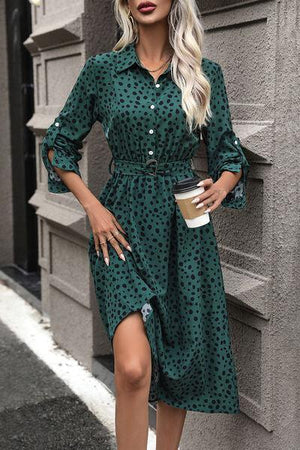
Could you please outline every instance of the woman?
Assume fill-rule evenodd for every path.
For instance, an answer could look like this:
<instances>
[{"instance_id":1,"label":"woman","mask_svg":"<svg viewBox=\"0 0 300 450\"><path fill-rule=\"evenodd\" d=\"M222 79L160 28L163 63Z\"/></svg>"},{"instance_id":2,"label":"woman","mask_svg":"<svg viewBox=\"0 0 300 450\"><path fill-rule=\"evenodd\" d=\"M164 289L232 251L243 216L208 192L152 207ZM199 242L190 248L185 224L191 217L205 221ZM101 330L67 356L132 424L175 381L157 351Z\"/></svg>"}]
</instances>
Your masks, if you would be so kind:
<instances>
[{"instance_id":1,"label":"woman","mask_svg":"<svg viewBox=\"0 0 300 450\"><path fill-rule=\"evenodd\" d=\"M240 209L246 205L246 183L249 166L239 139L233 131L222 69L218 63L202 56L203 30L195 0L156 0L152 3L135 0L115 0L115 16L124 33L112 51L92 56L86 62L62 110L48 129L42 144L42 159L48 171L48 190L55 193L72 192L86 211L91 225L89 256L100 312L113 348L115 367L116 401L116 436L119 450L147 449L148 400L157 401L157 450L172 450L178 448L187 410L215 413L239 413L239 405L235 368L230 339L223 281L216 239L212 222L197 228L188 228L174 199L171 186L177 181L195 175L190 162L199 146L202 133L206 145L209 177L202 181L205 190L194 202L208 206L207 214L222 206ZM113 156L114 171L97 199L82 181L78 165L83 139L97 120L101 123Z\"/></svg>"}]
</instances>

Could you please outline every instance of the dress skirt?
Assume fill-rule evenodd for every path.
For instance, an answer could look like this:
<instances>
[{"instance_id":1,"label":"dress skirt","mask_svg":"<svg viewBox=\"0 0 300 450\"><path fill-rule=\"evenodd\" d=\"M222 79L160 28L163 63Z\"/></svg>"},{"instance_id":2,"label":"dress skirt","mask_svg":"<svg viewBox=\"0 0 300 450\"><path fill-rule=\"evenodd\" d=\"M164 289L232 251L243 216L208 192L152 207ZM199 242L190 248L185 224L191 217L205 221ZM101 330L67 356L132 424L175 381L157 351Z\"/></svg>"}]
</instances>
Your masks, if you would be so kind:
<instances>
[{"instance_id":1,"label":"dress skirt","mask_svg":"<svg viewBox=\"0 0 300 450\"><path fill-rule=\"evenodd\" d=\"M126 238L132 249L132 253L124 247L125 261L121 260L112 246L108 245L110 265L106 266L101 249L99 259L95 251L93 234L90 235L88 252L100 313L108 335L111 341L119 323L132 312L140 311L143 319L152 354L152 374L149 401L161 400L170 405L188 410L212 413L239 413L239 403L235 366L231 346L223 280L217 244L211 214L209 224L196 228L188 228L172 193L172 185L180 179L196 175L189 162L183 160L169 175L136 173L115 169L99 196L101 203L113 213L127 234Z\"/></svg>"}]
</instances>

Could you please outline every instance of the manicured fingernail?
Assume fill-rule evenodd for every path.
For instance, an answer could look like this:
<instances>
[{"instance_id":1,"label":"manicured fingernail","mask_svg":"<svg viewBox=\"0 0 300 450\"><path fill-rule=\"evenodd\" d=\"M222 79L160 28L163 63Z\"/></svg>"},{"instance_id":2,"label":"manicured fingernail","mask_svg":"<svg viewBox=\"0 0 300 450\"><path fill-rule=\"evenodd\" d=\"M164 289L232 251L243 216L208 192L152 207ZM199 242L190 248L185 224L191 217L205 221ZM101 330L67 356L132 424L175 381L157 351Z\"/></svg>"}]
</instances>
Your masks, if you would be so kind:
<instances>
[{"instance_id":1,"label":"manicured fingernail","mask_svg":"<svg viewBox=\"0 0 300 450\"><path fill-rule=\"evenodd\" d=\"M205 213L209 213L211 210L209 208L204 211Z\"/></svg>"},{"instance_id":2,"label":"manicured fingernail","mask_svg":"<svg viewBox=\"0 0 300 450\"><path fill-rule=\"evenodd\" d=\"M199 208L205 205L204 204L202 201L200 204L199 202L197 206L196 204L196 208Z\"/></svg>"},{"instance_id":3,"label":"manicured fingernail","mask_svg":"<svg viewBox=\"0 0 300 450\"><path fill-rule=\"evenodd\" d=\"M132 249L129 244L126 248L130 251L132 252Z\"/></svg>"},{"instance_id":4,"label":"manicured fingernail","mask_svg":"<svg viewBox=\"0 0 300 450\"><path fill-rule=\"evenodd\" d=\"M123 253L122 253L119 255L122 260L125 261L125 257Z\"/></svg>"},{"instance_id":5,"label":"manicured fingernail","mask_svg":"<svg viewBox=\"0 0 300 450\"><path fill-rule=\"evenodd\" d=\"M199 201L199 197L195 197L191 202L191 203L195 203Z\"/></svg>"},{"instance_id":6,"label":"manicured fingernail","mask_svg":"<svg viewBox=\"0 0 300 450\"><path fill-rule=\"evenodd\" d=\"M99 250L96 251L98 257L99 259Z\"/></svg>"},{"instance_id":7,"label":"manicured fingernail","mask_svg":"<svg viewBox=\"0 0 300 450\"><path fill-rule=\"evenodd\" d=\"M196 185L199 186L203 186L203 181L201 181Z\"/></svg>"},{"instance_id":8,"label":"manicured fingernail","mask_svg":"<svg viewBox=\"0 0 300 450\"><path fill-rule=\"evenodd\" d=\"M107 266L109 266L109 260L106 256L104 259Z\"/></svg>"}]
</instances>

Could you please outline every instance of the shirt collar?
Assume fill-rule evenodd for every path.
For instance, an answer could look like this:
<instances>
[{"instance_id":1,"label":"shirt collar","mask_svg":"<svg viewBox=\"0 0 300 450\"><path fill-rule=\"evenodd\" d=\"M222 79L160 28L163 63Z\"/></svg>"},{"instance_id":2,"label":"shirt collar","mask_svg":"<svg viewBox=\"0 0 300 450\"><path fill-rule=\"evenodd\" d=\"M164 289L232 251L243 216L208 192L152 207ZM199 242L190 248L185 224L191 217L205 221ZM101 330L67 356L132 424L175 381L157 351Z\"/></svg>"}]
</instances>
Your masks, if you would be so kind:
<instances>
[{"instance_id":1,"label":"shirt collar","mask_svg":"<svg viewBox=\"0 0 300 450\"><path fill-rule=\"evenodd\" d=\"M122 50L117 51L117 65L116 70L118 73L130 67L135 64L139 66L144 69L142 65L136 52L135 45L135 41L128 43ZM170 62L168 66L166 69L163 73L167 73L171 71L171 64Z\"/></svg>"}]
</instances>

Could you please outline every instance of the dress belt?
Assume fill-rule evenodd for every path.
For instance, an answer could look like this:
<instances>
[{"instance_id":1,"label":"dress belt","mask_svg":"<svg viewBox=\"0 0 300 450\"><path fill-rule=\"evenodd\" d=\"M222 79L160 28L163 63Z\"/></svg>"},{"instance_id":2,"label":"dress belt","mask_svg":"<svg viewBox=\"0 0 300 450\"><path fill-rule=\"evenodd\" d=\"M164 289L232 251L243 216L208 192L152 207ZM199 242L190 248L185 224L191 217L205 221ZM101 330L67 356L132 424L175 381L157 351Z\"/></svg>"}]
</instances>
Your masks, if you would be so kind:
<instances>
[{"instance_id":1,"label":"dress belt","mask_svg":"<svg viewBox=\"0 0 300 450\"><path fill-rule=\"evenodd\" d=\"M114 159L112 156L109 166L109 171L112 175L111 166L112 161L114 161L114 172L122 172L123 174L134 175L138 174L161 175L169 175L182 172L186 172L188 168L192 170L191 159L167 161L168 162L159 162L155 159L150 159L145 162L137 162L128 160L120 159Z\"/></svg>"}]
</instances>

